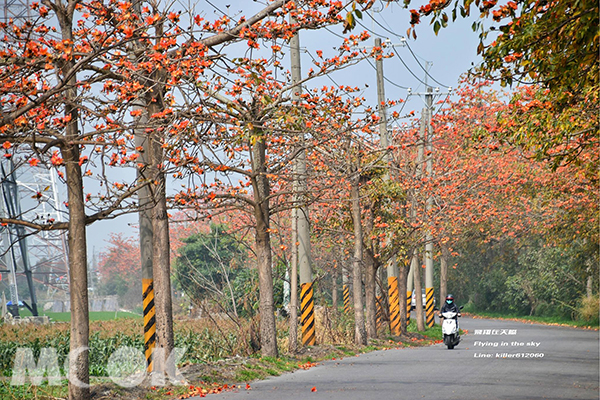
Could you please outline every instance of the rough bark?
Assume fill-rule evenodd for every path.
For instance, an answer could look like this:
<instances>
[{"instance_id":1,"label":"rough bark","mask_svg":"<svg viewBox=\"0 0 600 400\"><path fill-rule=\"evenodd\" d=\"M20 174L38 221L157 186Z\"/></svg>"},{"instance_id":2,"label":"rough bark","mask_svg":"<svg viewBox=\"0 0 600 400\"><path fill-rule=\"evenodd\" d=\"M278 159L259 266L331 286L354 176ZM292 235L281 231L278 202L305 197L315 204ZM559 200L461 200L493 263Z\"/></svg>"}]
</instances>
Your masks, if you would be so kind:
<instances>
[{"instance_id":1,"label":"rough bark","mask_svg":"<svg viewBox=\"0 0 600 400\"><path fill-rule=\"evenodd\" d=\"M332 306L333 310L337 313L338 309L338 289L337 282L339 273L339 269L337 268L333 270L332 279Z\"/></svg>"},{"instance_id":2,"label":"rough bark","mask_svg":"<svg viewBox=\"0 0 600 400\"><path fill-rule=\"evenodd\" d=\"M377 330L376 313L377 309L376 300L376 264L373 259L368 254L365 258L365 266L364 270L365 282L365 303L366 309L365 314L367 338L377 338Z\"/></svg>"},{"instance_id":3,"label":"rough bark","mask_svg":"<svg viewBox=\"0 0 600 400\"><path fill-rule=\"evenodd\" d=\"M156 328L156 335L155 354L164 354L165 358L169 356L174 347L173 317L172 313L170 253L169 226L166 198L166 180L161 167L164 161L164 157L161 138L159 132L153 131L150 137L150 164L149 169L152 182L150 186L153 198L152 218L153 242L153 262L152 266L153 276L155 310ZM157 85L150 93L147 100L149 116L164 110L164 100L161 95L164 91ZM153 357L153 363L154 371L158 373L164 373L166 368L165 361L162 357ZM156 353L156 349L163 349L162 353ZM156 82L160 82L162 77L157 77Z\"/></svg>"},{"instance_id":4,"label":"rough bark","mask_svg":"<svg viewBox=\"0 0 600 400\"><path fill-rule=\"evenodd\" d=\"M68 242L70 286L71 319L70 334L70 365L68 374L69 382L69 400L87 400L89 396L89 360L88 356L89 328L88 285L86 244L86 233L83 185L81 171L79 164L79 150L77 144L63 148L62 153L66 166L66 177L67 181L69 222ZM76 135L77 119L73 118L74 123L69 124L67 137ZM75 132L69 132L74 128Z\"/></svg>"},{"instance_id":5,"label":"rough bark","mask_svg":"<svg viewBox=\"0 0 600 400\"><path fill-rule=\"evenodd\" d=\"M167 358L174 347L174 338L170 272L171 274L169 250L170 252L168 212L167 211L165 189L165 179L164 174L160 173L155 179L154 189L156 197L152 215L153 241L153 265L152 263L155 306L156 330L156 349L164 349L164 354ZM154 371L160 373L166 371L165 359L153 358Z\"/></svg>"},{"instance_id":6,"label":"rough bark","mask_svg":"<svg viewBox=\"0 0 600 400\"><path fill-rule=\"evenodd\" d=\"M354 238L353 265L353 294L354 304L355 326L355 343L363 345L367 343L367 337L365 327L365 318L363 306L362 283L363 240L363 236L361 220L361 212L359 192L359 183L357 177L351 184L351 197L353 224Z\"/></svg>"},{"instance_id":7,"label":"rough bark","mask_svg":"<svg viewBox=\"0 0 600 400\"><path fill-rule=\"evenodd\" d=\"M422 292L421 275L422 274L420 264L418 258L418 252L414 249L413 255L412 262L414 266L414 286L415 300L416 306L415 315L417 326L418 331L424 331L425 329L423 310Z\"/></svg>"},{"instance_id":8,"label":"rough bark","mask_svg":"<svg viewBox=\"0 0 600 400\"><path fill-rule=\"evenodd\" d=\"M261 347L263 356L278 357L278 351L274 313L272 266L272 259L269 229L270 223L270 214L269 201L270 187L266 172L266 147L260 131L256 130L257 141L252 147L252 163L254 174L252 181L253 185L255 206L254 211L256 223L256 250L258 263L259 283L259 300Z\"/></svg>"},{"instance_id":9,"label":"rough bark","mask_svg":"<svg viewBox=\"0 0 600 400\"><path fill-rule=\"evenodd\" d=\"M441 251L440 266L440 299L439 303L440 307L444 304L447 293L447 263L449 255L449 252L446 246L443 243L441 246L442 253Z\"/></svg>"},{"instance_id":10,"label":"rough bark","mask_svg":"<svg viewBox=\"0 0 600 400\"><path fill-rule=\"evenodd\" d=\"M398 270L399 274L398 279L399 300L400 328L400 333L402 334L407 332L407 320L408 312L411 311L407 309L406 298L407 288L408 266L403 263L398 266Z\"/></svg>"},{"instance_id":11,"label":"rough bark","mask_svg":"<svg viewBox=\"0 0 600 400\"><path fill-rule=\"evenodd\" d=\"M61 149L61 154L65 164L69 220L68 225L68 248L70 297L71 309L70 344L70 353L68 377L69 381L68 391L70 400L86 400L90 397L89 384L89 359L88 355L89 333L89 319L86 226L83 186L83 180L81 171L79 146L72 144L77 141L79 129L78 124L79 114L77 108L77 76L73 71L76 65L73 60L60 61L60 72L63 77L71 76L67 83L69 88L64 92L65 116L70 118L65 127L65 144ZM54 7L60 27L63 40L73 41L73 15L75 6L75 2L69 2L64 6Z\"/></svg>"}]
</instances>

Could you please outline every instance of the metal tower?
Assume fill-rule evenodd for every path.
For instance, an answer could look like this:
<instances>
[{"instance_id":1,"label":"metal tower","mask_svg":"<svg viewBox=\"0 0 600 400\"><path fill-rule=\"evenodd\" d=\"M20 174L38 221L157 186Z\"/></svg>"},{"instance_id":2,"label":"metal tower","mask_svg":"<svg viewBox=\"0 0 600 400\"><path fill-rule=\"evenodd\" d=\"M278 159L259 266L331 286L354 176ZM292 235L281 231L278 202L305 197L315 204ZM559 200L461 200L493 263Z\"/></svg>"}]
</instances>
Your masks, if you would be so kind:
<instances>
[{"instance_id":1,"label":"metal tower","mask_svg":"<svg viewBox=\"0 0 600 400\"><path fill-rule=\"evenodd\" d=\"M7 21L11 19L15 20L22 19L29 19L31 16L30 0L3 0L2 3L2 16L1 14L2 21Z\"/></svg>"},{"instance_id":2,"label":"metal tower","mask_svg":"<svg viewBox=\"0 0 600 400\"><path fill-rule=\"evenodd\" d=\"M25 228L21 225L15 224L9 224L0 227L1 237L0 244L2 263L4 270L0 272L9 272L9 278L10 298L11 304L8 308L13 315L18 316L18 308L21 303L27 307L35 317L38 315L37 304L31 271L28 257ZM5 159L0 165L1 191L1 201L0 216L10 219L20 219L22 215L15 171L12 159ZM29 291L29 303L20 300L17 282L17 274L20 268L26 277Z\"/></svg>"},{"instance_id":3,"label":"metal tower","mask_svg":"<svg viewBox=\"0 0 600 400\"><path fill-rule=\"evenodd\" d=\"M37 315L37 300L33 281L44 284L50 290L68 290L68 280L66 242L65 233L61 231L45 231L36 233L20 225L9 224L0 228L0 272L9 273L9 283L13 314L17 314L19 301L31 311L33 315ZM4 159L0 165L0 187L1 191L0 208L0 216L43 224L55 221L60 222L64 221L64 213L57 189L56 171L42 167L32 167L25 164L15 168L12 159ZM29 295L29 303L19 298L17 276L25 276Z\"/></svg>"}]
</instances>

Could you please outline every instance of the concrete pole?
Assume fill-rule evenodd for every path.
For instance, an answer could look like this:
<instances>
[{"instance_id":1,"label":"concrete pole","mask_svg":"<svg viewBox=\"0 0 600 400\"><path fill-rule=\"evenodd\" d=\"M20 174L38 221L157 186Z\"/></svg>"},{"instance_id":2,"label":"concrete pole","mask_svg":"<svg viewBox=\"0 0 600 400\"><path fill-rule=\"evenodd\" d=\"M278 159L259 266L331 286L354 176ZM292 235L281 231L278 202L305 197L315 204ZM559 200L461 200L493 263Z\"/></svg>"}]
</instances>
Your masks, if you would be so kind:
<instances>
[{"instance_id":1,"label":"concrete pole","mask_svg":"<svg viewBox=\"0 0 600 400\"><path fill-rule=\"evenodd\" d=\"M152 216L152 204L153 200L149 186L146 186L138 191L138 203L140 207L138 214L139 222L139 226L142 284L144 329L144 340L145 354L148 372L153 372L152 354L156 340L156 328L154 294L153 267L153 239ZM136 133L135 138L136 147L141 150L139 151L137 176L140 181L146 180L145 171L149 161L149 153L150 149L148 135ZM143 113L144 117L140 118L140 123L144 122L147 114ZM143 111L143 108L133 107L139 109Z\"/></svg>"},{"instance_id":2,"label":"concrete pole","mask_svg":"<svg viewBox=\"0 0 600 400\"><path fill-rule=\"evenodd\" d=\"M289 322L289 352L293 354L297 352L298 348L297 333L298 300L298 257L297 234L297 210L292 208L291 237L291 248L292 252L291 259L291 265L290 284L291 288L290 295Z\"/></svg>"},{"instance_id":3,"label":"concrete pole","mask_svg":"<svg viewBox=\"0 0 600 400\"><path fill-rule=\"evenodd\" d=\"M429 226L426 231L426 238L424 258L425 264L425 281L426 303L426 323L427 327L433 327L434 323L434 314L433 310L434 306L433 268L433 238ZM427 111L425 120L426 124L425 130L426 136L427 159L426 164L426 174L428 179L432 179L433 157L431 118L432 118L432 88L427 86L427 93L426 97ZM429 214L433 206L433 197L429 193L426 202L426 209L427 221L430 218Z\"/></svg>"},{"instance_id":4,"label":"concrete pole","mask_svg":"<svg viewBox=\"0 0 600 400\"><path fill-rule=\"evenodd\" d=\"M424 330L423 310L422 299L422 291L421 270L419 267L419 261L418 252L415 248L411 262L411 271L413 276L416 308L415 313L418 330ZM426 118L427 110L423 108L421 123L419 131L419 140L417 148L417 154L415 174L415 181L420 182L423 176L424 148ZM412 222L416 222L417 216L417 198L418 194L415 189L412 200L411 218Z\"/></svg>"},{"instance_id":5,"label":"concrete pole","mask_svg":"<svg viewBox=\"0 0 600 400\"><path fill-rule=\"evenodd\" d=\"M407 289L406 293L407 313L407 325L410 320L410 314L412 306L412 295L414 283L414 269L412 261L411 262L410 263L409 270L407 276L407 280L406 285ZM412 259L412 255L411 257L411 261Z\"/></svg>"},{"instance_id":6,"label":"concrete pole","mask_svg":"<svg viewBox=\"0 0 600 400\"><path fill-rule=\"evenodd\" d=\"M343 298L344 312L349 315L352 313L351 298L350 282L349 281L349 271L342 269Z\"/></svg>"},{"instance_id":7,"label":"concrete pole","mask_svg":"<svg viewBox=\"0 0 600 400\"><path fill-rule=\"evenodd\" d=\"M390 330L393 335L400 335L400 299L398 289L398 272L397 261L394 256L388 263L387 268L388 298L390 321ZM380 147L386 154L384 159L388 167L392 159L387 149L389 146L389 142L387 126L386 103L384 83L383 64L383 58L378 58L376 61L377 87L379 116ZM375 38L375 47L381 47L382 43L380 38ZM389 169L385 171L384 181L388 181L390 176Z\"/></svg>"},{"instance_id":8,"label":"concrete pole","mask_svg":"<svg viewBox=\"0 0 600 400\"><path fill-rule=\"evenodd\" d=\"M307 189L306 178L306 162L304 149L301 149L296 158L294 166L294 171L295 201L300 200L296 207L297 219L298 258L300 285L301 290L300 297L301 309L302 343L307 346L316 344L314 317L313 284L312 279L311 256L310 233L308 214L308 208L302 199L305 195ZM290 41L292 83L297 84L292 90L292 99L298 101L302 90L301 85L298 84L301 80L300 45L297 31ZM303 138L301 138L299 145L303 147ZM295 21L292 17L290 22L295 23Z\"/></svg>"}]
</instances>

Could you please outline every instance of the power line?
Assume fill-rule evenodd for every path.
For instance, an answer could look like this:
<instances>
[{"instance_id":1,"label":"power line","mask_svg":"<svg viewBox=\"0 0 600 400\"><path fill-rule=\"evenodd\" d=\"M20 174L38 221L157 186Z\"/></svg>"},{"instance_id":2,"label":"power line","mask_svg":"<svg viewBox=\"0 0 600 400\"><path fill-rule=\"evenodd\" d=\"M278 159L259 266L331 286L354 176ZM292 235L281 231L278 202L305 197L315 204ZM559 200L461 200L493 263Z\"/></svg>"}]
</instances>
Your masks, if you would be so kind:
<instances>
[{"instance_id":1,"label":"power line","mask_svg":"<svg viewBox=\"0 0 600 400\"><path fill-rule=\"evenodd\" d=\"M347 38L341 35L334 32L327 27L325 27L323 28L332 34L344 40L347 39Z\"/></svg>"},{"instance_id":2,"label":"power line","mask_svg":"<svg viewBox=\"0 0 600 400\"><path fill-rule=\"evenodd\" d=\"M373 22L374 22L383 29L387 32L397 37L398 38L404 38L404 36L400 35L393 31L387 28L380 23L368 12L367 13Z\"/></svg>"},{"instance_id":3,"label":"power line","mask_svg":"<svg viewBox=\"0 0 600 400\"><path fill-rule=\"evenodd\" d=\"M396 56L402 63L405 67L411 74L415 79L426 86L428 86L427 83L426 83L417 76L407 65L397 52L393 52Z\"/></svg>"},{"instance_id":4,"label":"power line","mask_svg":"<svg viewBox=\"0 0 600 400\"><path fill-rule=\"evenodd\" d=\"M426 86L429 86L425 82L418 77L408 66L398 53L399 52L394 52L394 53L400 60L405 67L410 73L416 79L422 84ZM375 35L381 37L386 35L381 35L378 33L368 28L359 21L357 20L356 22L365 29ZM427 72L428 71L424 71L426 72L428 76L430 76ZM423 68L421 64L419 63L422 69ZM397 36L398 35L394 33L394 35L396 35ZM435 79L433 80L437 82ZM411 52L412 54L412 49ZM414 52L413 55L414 57Z\"/></svg>"},{"instance_id":5,"label":"power line","mask_svg":"<svg viewBox=\"0 0 600 400\"><path fill-rule=\"evenodd\" d=\"M401 89L407 90L408 88L408 87L397 84L386 77L384 75L384 79L389 83ZM376 70L376 68L368 57L366 59L371 66L372 68Z\"/></svg>"},{"instance_id":6,"label":"power line","mask_svg":"<svg viewBox=\"0 0 600 400\"><path fill-rule=\"evenodd\" d=\"M400 85L392 81L388 78L384 76L384 79L389 83L401 89L407 90L409 88L408 87ZM325 27L326 30L336 36L342 39L346 39L345 37L336 33ZM376 68L373 64L369 59L370 58L366 58L367 62L368 61L372 68L376 70Z\"/></svg>"},{"instance_id":7,"label":"power line","mask_svg":"<svg viewBox=\"0 0 600 400\"><path fill-rule=\"evenodd\" d=\"M439 85L445 87L449 87L443 84L434 78L422 65L419 61L416 55L411 48L408 41L405 42L410 52L417 63L420 67L427 75L430 78ZM387 32L399 38L404 38L404 36L400 35L384 26L378 21L374 17L371 13L367 12L372 21ZM361 24L361 26L365 26Z\"/></svg>"},{"instance_id":8,"label":"power line","mask_svg":"<svg viewBox=\"0 0 600 400\"><path fill-rule=\"evenodd\" d=\"M450 93L448 93L445 98L443 102L440 105L440 106L437 111L434 112L434 115L439 113L444 105L448 99L450 95Z\"/></svg>"},{"instance_id":9,"label":"power line","mask_svg":"<svg viewBox=\"0 0 600 400\"><path fill-rule=\"evenodd\" d=\"M441 83L437 80L431 75L429 73L426 68L424 68L417 58L417 57L411 48L407 40L407 46L410 52L417 63L426 74L426 75L439 85L443 87L448 87L448 86Z\"/></svg>"}]
</instances>

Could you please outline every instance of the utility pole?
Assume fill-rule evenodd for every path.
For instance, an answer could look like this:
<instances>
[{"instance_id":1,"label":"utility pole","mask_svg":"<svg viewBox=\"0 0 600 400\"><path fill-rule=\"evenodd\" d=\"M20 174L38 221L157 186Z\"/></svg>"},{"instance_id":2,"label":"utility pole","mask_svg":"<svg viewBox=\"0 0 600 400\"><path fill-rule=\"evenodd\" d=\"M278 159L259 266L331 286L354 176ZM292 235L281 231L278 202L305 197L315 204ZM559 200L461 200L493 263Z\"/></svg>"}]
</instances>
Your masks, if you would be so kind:
<instances>
[{"instance_id":1,"label":"utility pole","mask_svg":"<svg viewBox=\"0 0 600 400\"><path fill-rule=\"evenodd\" d=\"M299 143L300 149L294 163L295 203L297 226L298 260L300 284L301 323L302 327L302 343L306 346L314 345L316 341L314 315L313 283L312 279L310 233L308 214L308 208L304 202L307 188L306 179L306 158L303 139L304 133L302 128L301 137ZM301 88L300 82L301 78L300 45L297 31L290 41L292 83L295 85L292 90L292 98L295 102L300 100ZM291 23L296 22L292 17Z\"/></svg>"},{"instance_id":2,"label":"utility pole","mask_svg":"<svg viewBox=\"0 0 600 400\"><path fill-rule=\"evenodd\" d=\"M385 152L386 171L384 177L384 181L388 182L390 178L389 167L391 159L388 149L389 143L387 124L386 105L385 91L384 87L383 58L379 56L376 60L377 88L379 116L380 147ZM400 335L400 306L398 288L398 270L397 261L394 256L387 264L388 299L390 319L390 330L393 335ZM375 38L375 47L381 47L382 43L380 38Z\"/></svg>"},{"instance_id":3,"label":"utility pole","mask_svg":"<svg viewBox=\"0 0 600 400\"><path fill-rule=\"evenodd\" d=\"M350 292L349 279L349 275L347 271L342 268L343 300L344 308L344 312L349 316L352 312Z\"/></svg>"},{"instance_id":4,"label":"utility pole","mask_svg":"<svg viewBox=\"0 0 600 400\"><path fill-rule=\"evenodd\" d=\"M152 203L152 196L148 186L144 186L138 192L138 201L140 208L138 213L139 223L140 250L141 262L143 305L144 333L144 344L147 367L148 372L152 372L153 368L152 357L152 353L155 346L156 336L156 328L154 294L153 267L153 241L152 214L150 207ZM147 179L143 173L148 163L148 153L150 148L147 135L141 135L136 132L135 139L136 146L140 151L138 161L141 166L137 169L138 179L142 181Z\"/></svg>"},{"instance_id":5,"label":"utility pole","mask_svg":"<svg viewBox=\"0 0 600 400\"><path fill-rule=\"evenodd\" d=\"M426 93L415 93L425 97L425 103L426 107L423 109L421 122L417 161L418 178L422 178L422 167L419 166L425 161L425 173L428 179L432 180L433 172L433 154L432 135L433 135L431 123L433 110L433 103L434 91L432 87L427 84L427 73L425 79L426 89ZM434 314L433 310L434 306L433 269L433 237L429 226L425 233L425 251L423 257L425 268L425 293L426 303L425 307L426 315L426 323L427 327L433 327L434 323ZM429 193L425 204L426 218L428 219L433 207L433 197ZM448 92L440 93L440 89L436 87L435 91L436 95L450 94L453 88L448 88ZM423 148L427 149L427 159L423 160ZM433 63L427 62L428 68ZM441 285L445 287L445 283Z\"/></svg>"},{"instance_id":6,"label":"utility pole","mask_svg":"<svg viewBox=\"0 0 600 400\"><path fill-rule=\"evenodd\" d=\"M298 298L298 256L297 235L297 211L294 207L291 211L292 216L291 227L291 248L292 252L291 256L290 277L290 294L289 317L289 344L288 348L290 353L296 353L298 348L297 333Z\"/></svg>"},{"instance_id":7,"label":"utility pole","mask_svg":"<svg viewBox=\"0 0 600 400\"><path fill-rule=\"evenodd\" d=\"M430 227L426 231L426 238L424 259L425 263L425 282L426 304L426 324L430 329L434 324L434 314L433 310L434 306L433 269L433 239ZM426 170L427 179L432 179L432 162L433 158L431 137L432 133L431 123L432 113L432 88L428 86L426 97L426 122L425 137L427 153ZM426 214L428 219L432 208L433 202L433 198L430 193L426 201Z\"/></svg>"},{"instance_id":8,"label":"utility pole","mask_svg":"<svg viewBox=\"0 0 600 400\"><path fill-rule=\"evenodd\" d=\"M418 331L423 331L425 328L423 317L422 285L421 272L417 247L415 247L412 254L411 267L414 282L415 300L415 304L416 308L415 313ZM421 125L419 131L419 140L417 148L417 154L415 174L415 181L420 182L423 175L424 145L425 133L426 110L422 110ZM417 218L417 197L419 194L416 189L413 192L412 200L411 217L412 222L415 223Z\"/></svg>"}]
</instances>

